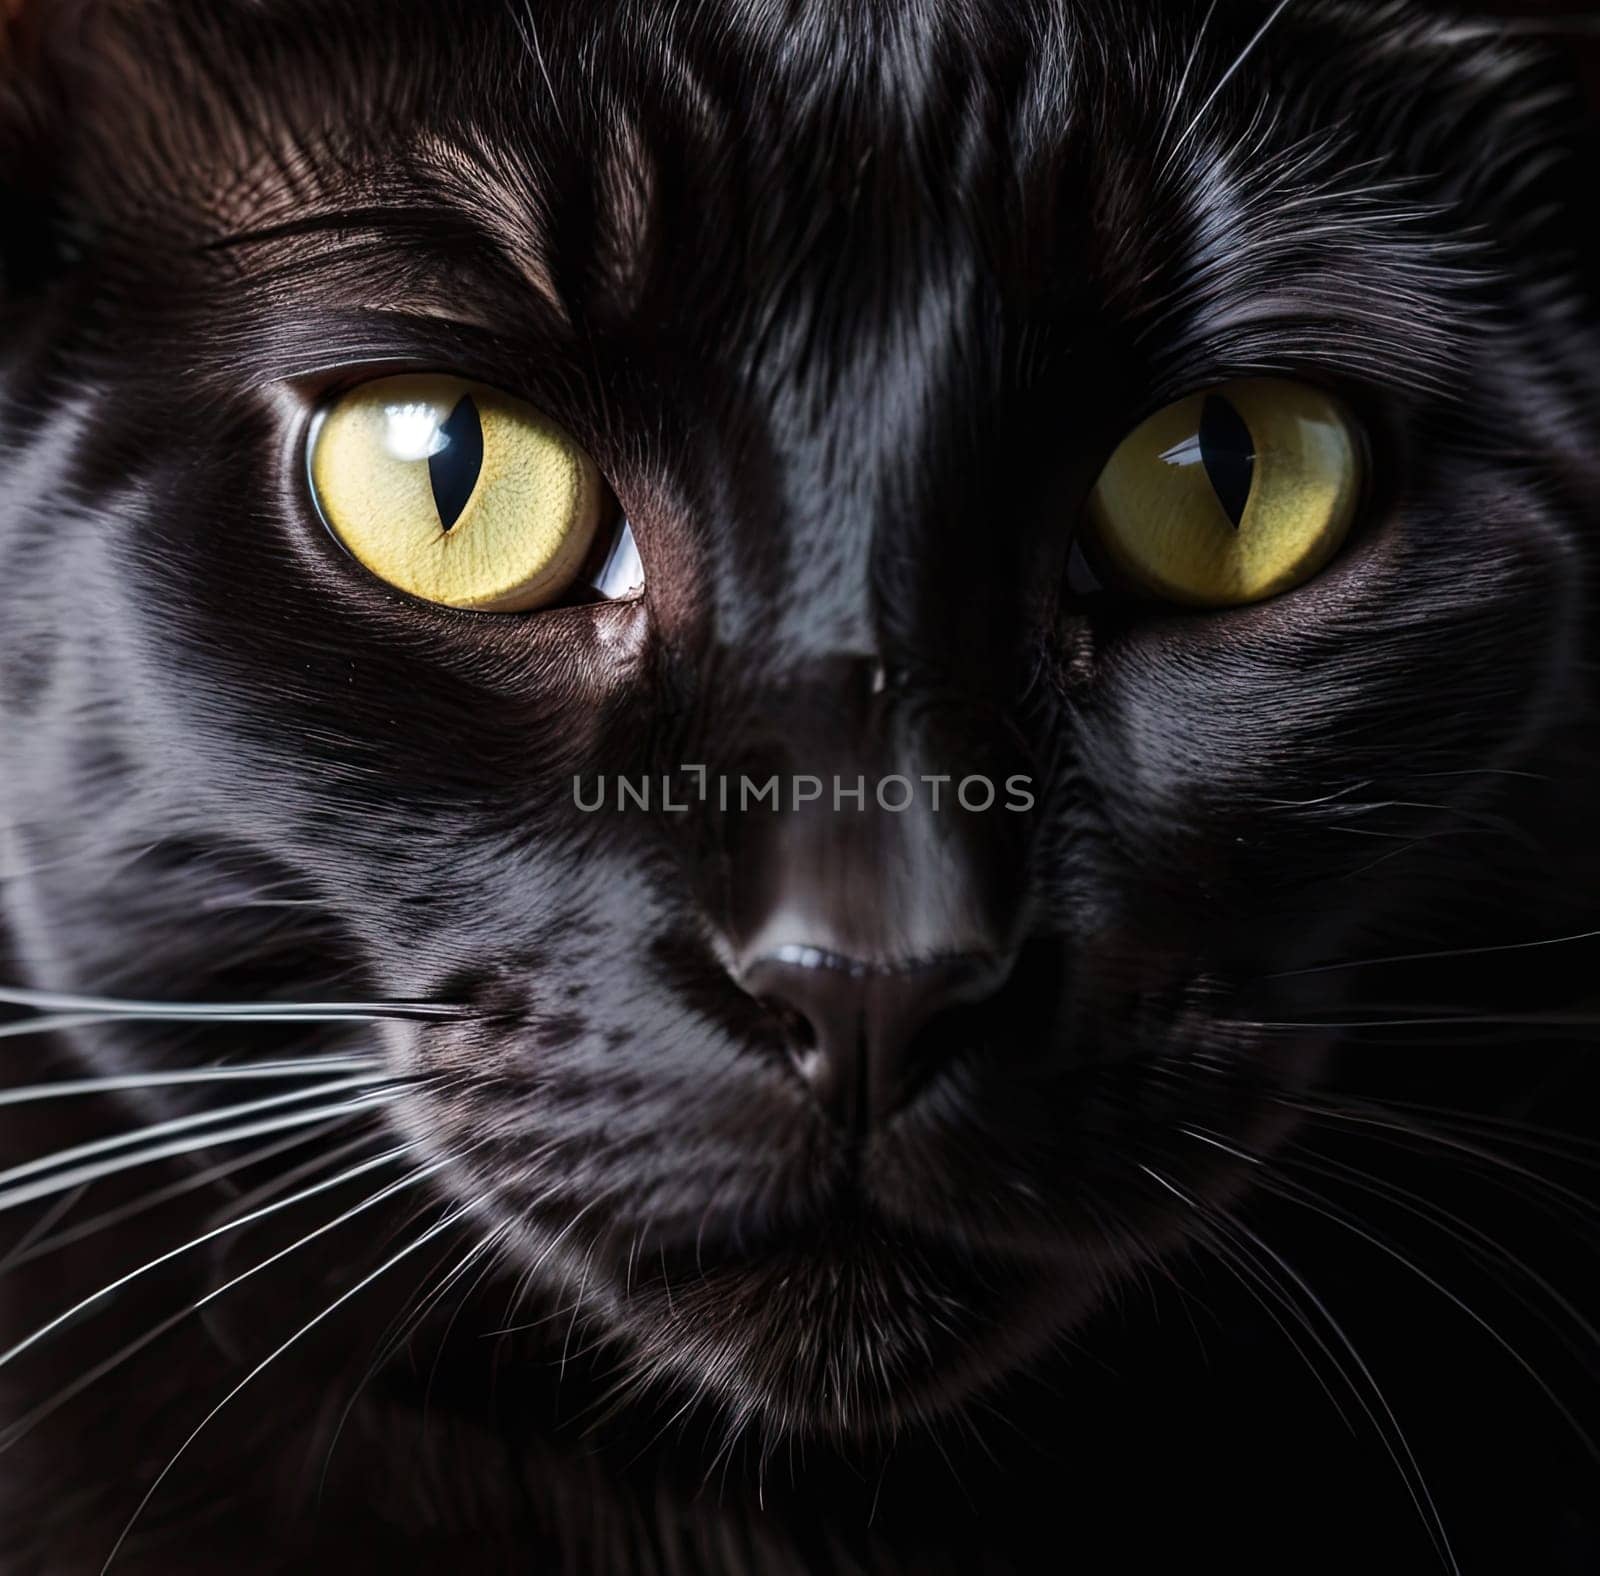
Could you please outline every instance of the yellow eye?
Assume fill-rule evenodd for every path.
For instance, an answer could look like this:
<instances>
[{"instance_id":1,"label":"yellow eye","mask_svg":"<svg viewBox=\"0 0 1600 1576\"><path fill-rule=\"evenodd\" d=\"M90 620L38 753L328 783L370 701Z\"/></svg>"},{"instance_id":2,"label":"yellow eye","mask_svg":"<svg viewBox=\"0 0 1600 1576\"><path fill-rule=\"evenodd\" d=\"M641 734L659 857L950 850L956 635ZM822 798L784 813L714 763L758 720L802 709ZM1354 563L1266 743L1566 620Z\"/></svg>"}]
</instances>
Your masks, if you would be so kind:
<instances>
[{"instance_id":1,"label":"yellow eye","mask_svg":"<svg viewBox=\"0 0 1600 1576\"><path fill-rule=\"evenodd\" d=\"M1110 564L1142 591L1171 601L1209 607L1247 604L1299 585L1323 567L1348 535L1363 493L1362 448L1353 419L1336 398L1314 387L1284 380L1239 380L1179 401L1146 420L1119 446L1095 486L1089 510L1094 539Z\"/></svg>"},{"instance_id":2,"label":"yellow eye","mask_svg":"<svg viewBox=\"0 0 1600 1576\"><path fill-rule=\"evenodd\" d=\"M593 461L567 432L525 404L482 385L443 375L404 375L376 380L349 391L318 418L309 442L309 474L318 509L334 535L369 571L414 596L453 607L509 612L546 606L569 588L585 564L605 516L608 494Z\"/></svg>"}]
</instances>

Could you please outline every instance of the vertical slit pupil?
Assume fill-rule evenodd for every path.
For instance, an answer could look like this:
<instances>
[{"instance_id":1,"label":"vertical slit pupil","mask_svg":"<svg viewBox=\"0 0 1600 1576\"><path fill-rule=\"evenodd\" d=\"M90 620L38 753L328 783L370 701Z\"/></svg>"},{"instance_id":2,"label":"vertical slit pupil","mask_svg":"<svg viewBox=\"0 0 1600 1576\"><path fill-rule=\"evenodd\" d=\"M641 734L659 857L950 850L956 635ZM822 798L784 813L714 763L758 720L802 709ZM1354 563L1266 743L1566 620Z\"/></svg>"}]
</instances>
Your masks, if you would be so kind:
<instances>
[{"instance_id":1,"label":"vertical slit pupil","mask_svg":"<svg viewBox=\"0 0 1600 1576\"><path fill-rule=\"evenodd\" d=\"M1240 525L1251 493L1256 457L1253 438L1246 423L1234 405L1225 396L1213 394L1205 397L1199 432L1200 452L1207 474L1222 508L1236 530Z\"/></svg>"},{"instance_id":2,"label":"vertical slit pupil","mask_svg":"<svg viewBox=\"0 0 1600 1576\"><path fill-rule=\"evenodd\" d=\"M456 524L470 499L481 472L483 455L483 436L480 416L473 397L465 394L439 429L444 442L439 451L429 457L428 464L433 495L440 520L446 533Z\"/></svg>"}]
</instances>

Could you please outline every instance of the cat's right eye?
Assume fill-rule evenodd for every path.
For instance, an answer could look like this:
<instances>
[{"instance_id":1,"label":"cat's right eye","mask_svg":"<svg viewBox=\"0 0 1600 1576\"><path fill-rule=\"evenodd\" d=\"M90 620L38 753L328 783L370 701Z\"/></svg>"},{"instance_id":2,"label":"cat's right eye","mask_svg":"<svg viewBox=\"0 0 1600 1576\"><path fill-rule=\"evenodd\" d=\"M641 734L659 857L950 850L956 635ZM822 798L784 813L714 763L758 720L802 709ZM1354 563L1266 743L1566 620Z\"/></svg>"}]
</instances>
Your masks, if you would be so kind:
<instances>
[{"instance_id":1,"label":"cat's right eye","mask_svg":"<svg viewBox=\"0 0 1600 1576\"><path fill-rule=\"evenodd\" d=\"M590 456L564 428L521 401L482 385L443 375L405 375L378 379L350 390L317 417L308 439L308 472L317 508L333 536L372 573L413 596L452 607L493 612L517 612L549 607L586 581L602 597L624 597L642 588L643 573L631 533Z\"/></svg>"}]
</instances>

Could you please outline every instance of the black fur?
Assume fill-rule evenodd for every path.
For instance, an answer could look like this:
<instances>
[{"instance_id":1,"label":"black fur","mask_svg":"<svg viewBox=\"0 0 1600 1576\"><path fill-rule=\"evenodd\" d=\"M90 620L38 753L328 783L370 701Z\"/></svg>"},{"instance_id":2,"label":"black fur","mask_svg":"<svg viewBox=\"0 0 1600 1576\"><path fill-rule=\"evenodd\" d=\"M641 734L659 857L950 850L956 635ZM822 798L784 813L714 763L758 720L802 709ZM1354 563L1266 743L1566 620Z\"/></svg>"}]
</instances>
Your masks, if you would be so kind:
<instances>
[{"instance_id":1,"label":"black fur","mask_svg":"<svg viewBox=\"0 0 1600 1576\"><path fill-rule=\"evenodd\" d=\"M464 1014L364 1030L408 1086L377 1120L410 1147L394 1168L190 1253L0 1371L5 1418L21 1418L143 1333L421 1161L439 1170L180 1321L13 1442L0 1481L4 1576L95 1572L159 1470L231 1387L337 1297L375 1277L222 1408L140 1514L115 1571L897 1571L1151 1568L1170 1548L1238 1570L1396 1569L1546 1572L1596 1568L1593 1463L1506 1344L1591 1422L1596 1348L1580 1318L1594 1226L1567 1129L1592 1124L1592 1074L1528 1015L1582 1018L1595 945L1305 974L1310 965L1544 940L1594 928L1592 596L1597 513L1596 333L1573 256L1562 149L1577 114L1556 67L1485 26L1384 5L1106 0L605 4L584 0L51 0L25 7L11 37L0 173L9 206L0 481L0 900L15 983L142 998L431 1001ZM330 393L403 366L459 371L549 410L593 453L631 520L650 579L645 599L494 617L417 604L363 573L319 529L303 483L305 423ZM1327 383L1369 428L1376 483L1357 538L1305 588L1241 611L1183 615L1070 589L1066 563L1085 495L1114 445L1151 409L1229 378L1265 373ZM957 947L1017 959L936 1077L866 1141L841 1140L786 1063L782 1028L727 967L774 910L799 905L890 960ZM1021 772L1040 785L1036 812L900 821L576 811L573 775L663 776L687 761L725 772ZM222 1219L233 1201L363 1131L350 1125L0 1277L7 1337ZM0 1044L15 1083L346 1044L305 1030L95 1027ZM197 1096L0 1108L7 1161L189 1110ZM194 1175L183 1159L98 1185L63 1223ZM394 1320L461 1266L395 1353L377 1363ZM1311 1298L1321 1296L1395 1408L1395 1426ZM455 1203L471 1213L389 1271L379 1269ZM1293 1347L1352 1412L1347 1435Z\"/></svg>"}]
</instances>

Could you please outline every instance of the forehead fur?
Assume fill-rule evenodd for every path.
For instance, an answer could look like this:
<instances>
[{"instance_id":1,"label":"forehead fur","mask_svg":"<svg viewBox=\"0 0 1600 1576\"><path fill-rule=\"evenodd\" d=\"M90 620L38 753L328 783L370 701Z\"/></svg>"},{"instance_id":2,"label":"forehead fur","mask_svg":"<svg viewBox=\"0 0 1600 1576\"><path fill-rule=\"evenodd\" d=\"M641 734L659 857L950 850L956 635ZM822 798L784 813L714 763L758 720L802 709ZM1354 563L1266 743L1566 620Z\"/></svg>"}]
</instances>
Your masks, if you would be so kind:
<instances>
[{"instance_id":1,"label":"forehead fur","mask_svg":"<svg viewBox=\"0 0 1600 1576\"><path fill-rule=\"evenodd\" d=\"M309 273L330 298L377 307L451 305L460 316L493 322L485 280L527 291L566 321L641 311L656 279L655 321L693 310L748 349L842 347L860 322L914 324L929 280L1031 304L1082 287L1081 312L1111 309L1150 338L1267 367L1291 322L1334 370L1450 385L1476 278L1509 265L1486 245L1539 205L1507 176L1548 139L1549 103L1528 60L1485 32L1431 20L1403 6L1222 0L1218 5L980 1L877 5L838 0L676 7L458 0L411 7L357 0L62 0L26 16L7 122L13 179L47 186L55 223L75 251L158 270L200 259L299 288ZM1398 316L1416 328L1402 355L1389 351Z\"/></svg>"},{"instance_id":2,"label":"forehead fur","mask_svg":"<svg viewBox=\"0 0 1600 1576\"><path fill-rule=\"evenodd\" d=\"M738 137L757 139L743 154L835 174L849 161L898 157L933 196L974 140L1004 141L1022 169L1049 159L1076 130L1120 131L1176 163L1190 148L1244 152L1282 119L1332 127L1361 105L1373 143L1416 141L1410 174L1477 165L1456 136L1427 135L1421 106L1540 123L1535 96L1515 90L1531 63L1491 30L1438 23L1400 4L1223 0L1219 5L1072 3L861 4L853 0L806 0L782 8L751 0L694 8L475 0L402 7L374 0L56 0L23 19L13 97L67 144L99 196L135 210L141 185L200 200L199 222L224 222L371 172L456 145L464 160L520 158L528 186L551 182L561 157L586 153L618 208L634 205L641 130L674 131L713 158L728 158ZM1268 102L1263 83L1315 96L1310 112ZM1402 79L1412 90L1402 103L1390 90Z\"/></svg>"}]
</instances>

